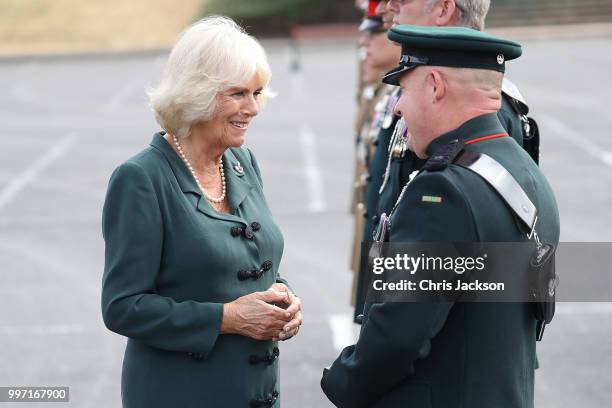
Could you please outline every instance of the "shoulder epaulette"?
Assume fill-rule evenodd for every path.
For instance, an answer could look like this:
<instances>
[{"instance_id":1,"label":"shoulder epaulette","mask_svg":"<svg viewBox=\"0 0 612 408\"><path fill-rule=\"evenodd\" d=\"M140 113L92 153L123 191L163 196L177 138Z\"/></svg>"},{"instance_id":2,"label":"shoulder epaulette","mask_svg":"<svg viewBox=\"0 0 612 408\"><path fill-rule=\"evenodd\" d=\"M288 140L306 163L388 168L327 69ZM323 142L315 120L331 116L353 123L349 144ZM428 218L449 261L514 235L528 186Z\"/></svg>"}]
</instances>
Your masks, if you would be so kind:
<instances>
[{"instance_id":1,"label":"shoulder epaulette","mask_svg":"<svg viewBox=\"0 0 612 408\"><path fill-rule=\"evenodd\" d=\"M430 172L440 171L446 169L455 159L458 155L464 148L464 144L457 139L455 139L440 149L433 155L430 157L422 168L422 170L432 171Z\"/></svg>"}]
</instances>

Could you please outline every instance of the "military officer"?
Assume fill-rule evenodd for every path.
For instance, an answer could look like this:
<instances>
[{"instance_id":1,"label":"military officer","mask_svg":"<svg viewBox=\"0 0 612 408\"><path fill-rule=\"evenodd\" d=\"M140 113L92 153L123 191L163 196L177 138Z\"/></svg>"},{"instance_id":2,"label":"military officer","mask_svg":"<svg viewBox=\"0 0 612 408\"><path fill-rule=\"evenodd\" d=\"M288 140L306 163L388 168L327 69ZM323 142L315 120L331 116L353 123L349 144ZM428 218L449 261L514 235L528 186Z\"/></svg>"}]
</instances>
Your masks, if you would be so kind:
<instances>
[{"instance_id":1,"label":"military officer","mask_svg":"<svg viewBox=\"0 0 612 408\"><path fill-rule=\"evenodd\" d=\"M389 87L380 81L386 69L380 66L380 59L390 61L396 56L395 47L387 40L381 19L375 13L375 1L371 4L367 9L365 16L359 28L361 34L360 39L360 85L359 100L355 126L356 137L355 152L355 168L350 212L354 217L354 231L352 249L350 257L350 267L356 277L358 269L365 219L365 198L369 174L368 167L375 148L375 141L371 133L374 116L374 109L384 94L383 89ZM387 47L376 47L376 41L380 42L382 39L387 43ZM354 286L356 279L354 277L351 301L354 305Z\"/></svg>"},{"instance_id":2,"label":"military officer","mask_svg":"<svg viewBox=\"0 0 612 408\"><path fill-rule=\"evenodd\" d=\"M483 31L485 23L485 18L489 9L490 0L422 0L404 1L392 0L385 3L385 12L391 16L392 24L406 24L430 26L464 26ZM407 134L410 125L400 120L396 126L388 148L389 154L378 193L377 208L370 207L369 213L373 220L377 221L383 213L388 215L402 188L423 164L407 147ZM539 153L539 137L535 121L527 116L529 109L522 96L513 83L504 77L501 108L498 113L501 123L512 138L526 149L537 164ZM362 279L364 275L360 273L357 285L358 300L355 315L361 314L359 307L363 305L363 300L365 288Z\"/></svg>"},{"instance_id":3,"label":"military officer","mask_svg":"<svg viewBox=\"0 0 612 408\"><path fill-rule=\"evenodd\" d=\"M392 20L393 24L405 24L435 26L463 26L473 28L480 31L484 30L486 16L490 7L490 0L419 0L411 1L393 0L386 3L386 11L393 16ZM529 152L537 164L539 157L539 136L537 132L537 125L527 117L529 108L517 87L505 77L502 88L502 107L498 113L503 125L512 137Z\"/></svg>"},{"instance_id":4,"label":"military officer","mask_svg":"<svg viewBox=\"0 0 612 408\"><path fill-rule=\"evenodd\" d=\"M471 29L459 27L422 27L402 25L390 29L389 38L402 44L400 65L385 76L384 82L399 85L404 90L395 110L410 124L408 146L419 158L428 160L418 174L405 186L385 226L390 243L465 242L520 242L557 243L559 238L558 208L551 188L535 162L508 134L497 114L501 104L502 79L506 61L521 56L521 45ZM535 351L537 321L531 303L463 303L447 301L436 303L397 302L367 303L360 336L356 345L345 348L330 368L324 371L321 386L328 398L338 407L490 407L533 407ZM490 169L514 186L514 190L489 184L484 175L471 165L488 160ZM526 267L530 259L515 259L516 268ZM513 195L522 197L520 206L510 205Z\"/></svg>"},{"instance_id":5,"label":"military officer","mask_svg":"<svg viewBox=\"0 0 612 408\"><path fill-rule=\"evenodd\" d=\"M397 100L398 91L397 87L382 84L376 91L376 98L369 120L361 129L361 136L367 157L366 162L366 170L358 180L359 186L362 192L362 201L357 203L356 214L362 217L355 231L351 265L358 269L361 242L371 240L371 232L374 224L368 209L377 209L378 194L387 160L387 151L391 135L398 117L393 113L393 108ZM384 27L383 17L378 13L380 1L369 1L367 20L362 26L367 28L368 38L364 43L366 54L364 65L369 69L380 71L381 75L393 67L396 63L401 51L400 47L387 39ZM360 302L356 308L361 313L364 304ZM353 284L352 298L355 298L356 285Z\"/></svg>"}]
</instances>

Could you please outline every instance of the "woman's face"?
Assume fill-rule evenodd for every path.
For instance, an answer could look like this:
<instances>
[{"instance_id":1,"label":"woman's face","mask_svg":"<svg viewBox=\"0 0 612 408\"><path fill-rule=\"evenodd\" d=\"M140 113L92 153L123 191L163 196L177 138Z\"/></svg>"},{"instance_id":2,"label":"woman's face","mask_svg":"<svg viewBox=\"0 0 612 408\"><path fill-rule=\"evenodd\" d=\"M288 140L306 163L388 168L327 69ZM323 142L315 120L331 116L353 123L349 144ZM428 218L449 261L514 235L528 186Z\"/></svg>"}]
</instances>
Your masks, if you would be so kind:
<instances>
[{"instance_id":1,"label":"woman's face","mask_svg":"<svg viewBox=\"0 0 612 408\"><path fill-rule=\"evenodd\" d=\"M229 88L222 91L217 95L218 101L217 109L213 118L209 121L201 123L201 128L205 133L215 139L217 145L222 148L233 147L238 147L245 143L245 135L251 120L259 113L259 107L258 98L261 93L262 89L261 83L258 77L254 76L249 82L242 86Z\"/></svg>"}]
</instances>

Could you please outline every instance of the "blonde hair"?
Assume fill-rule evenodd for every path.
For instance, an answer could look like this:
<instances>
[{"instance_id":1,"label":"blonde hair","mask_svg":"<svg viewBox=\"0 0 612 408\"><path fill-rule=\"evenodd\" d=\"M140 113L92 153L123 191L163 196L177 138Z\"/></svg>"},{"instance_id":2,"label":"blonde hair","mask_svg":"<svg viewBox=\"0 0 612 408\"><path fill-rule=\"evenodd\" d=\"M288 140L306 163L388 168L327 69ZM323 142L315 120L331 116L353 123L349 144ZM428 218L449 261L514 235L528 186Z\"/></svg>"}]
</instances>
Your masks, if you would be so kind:
<instances>
[{"instance_id":1,"label":"blonde hair","mask_svg":"<svg viewBox=\"0 0 612 408\"><path fill-rule=\"evenodd\" d=\"M262 94L258 99L260 104L265 102L271 72L264 49L255 38L249 35L231 19L223 16L209 16L189 26L180 36L171 52L159 85L147 92L150 105L160 126L169 133L180 138L188 137L192 124L210 120L215 115L217 106L217 96L219 92L231 87L243 86L255 76L261 82Z\"/></svg>"}]
</instances>

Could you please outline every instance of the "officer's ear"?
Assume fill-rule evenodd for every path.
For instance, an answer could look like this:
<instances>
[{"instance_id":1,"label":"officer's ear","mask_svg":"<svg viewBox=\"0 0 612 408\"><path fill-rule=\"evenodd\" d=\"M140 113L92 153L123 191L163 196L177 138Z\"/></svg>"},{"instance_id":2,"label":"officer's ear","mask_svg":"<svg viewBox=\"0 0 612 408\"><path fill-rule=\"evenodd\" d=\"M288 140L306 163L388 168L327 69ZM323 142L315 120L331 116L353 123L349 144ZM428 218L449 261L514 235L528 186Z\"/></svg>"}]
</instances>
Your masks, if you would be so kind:
<instances>
[{"instance_id":1,"label":"officer's ear","mask_svg":"<svg viewBox=\"0 0 612 408\"><path fill-rule=\"evenodd\" d=\"M443 99L446 94L447 86L443 76L439 71L434 69L429 72L426 79L427 85L430 90L431 98L432 98L431 103L435 104L439 103Z\"/></svg>"},{"instance_id":2,"label":"officer's ear","mask_svg":"<svg viewBox=\"0 0 612 408\"><path fill-rule=\"evenodd\" d=\"M433 8L432 12L434 13L435 23L438 26L455 26L459 16L458 15L459 11L456 6L455 0L440 0Z\"/></svg>"}]
</instances>

